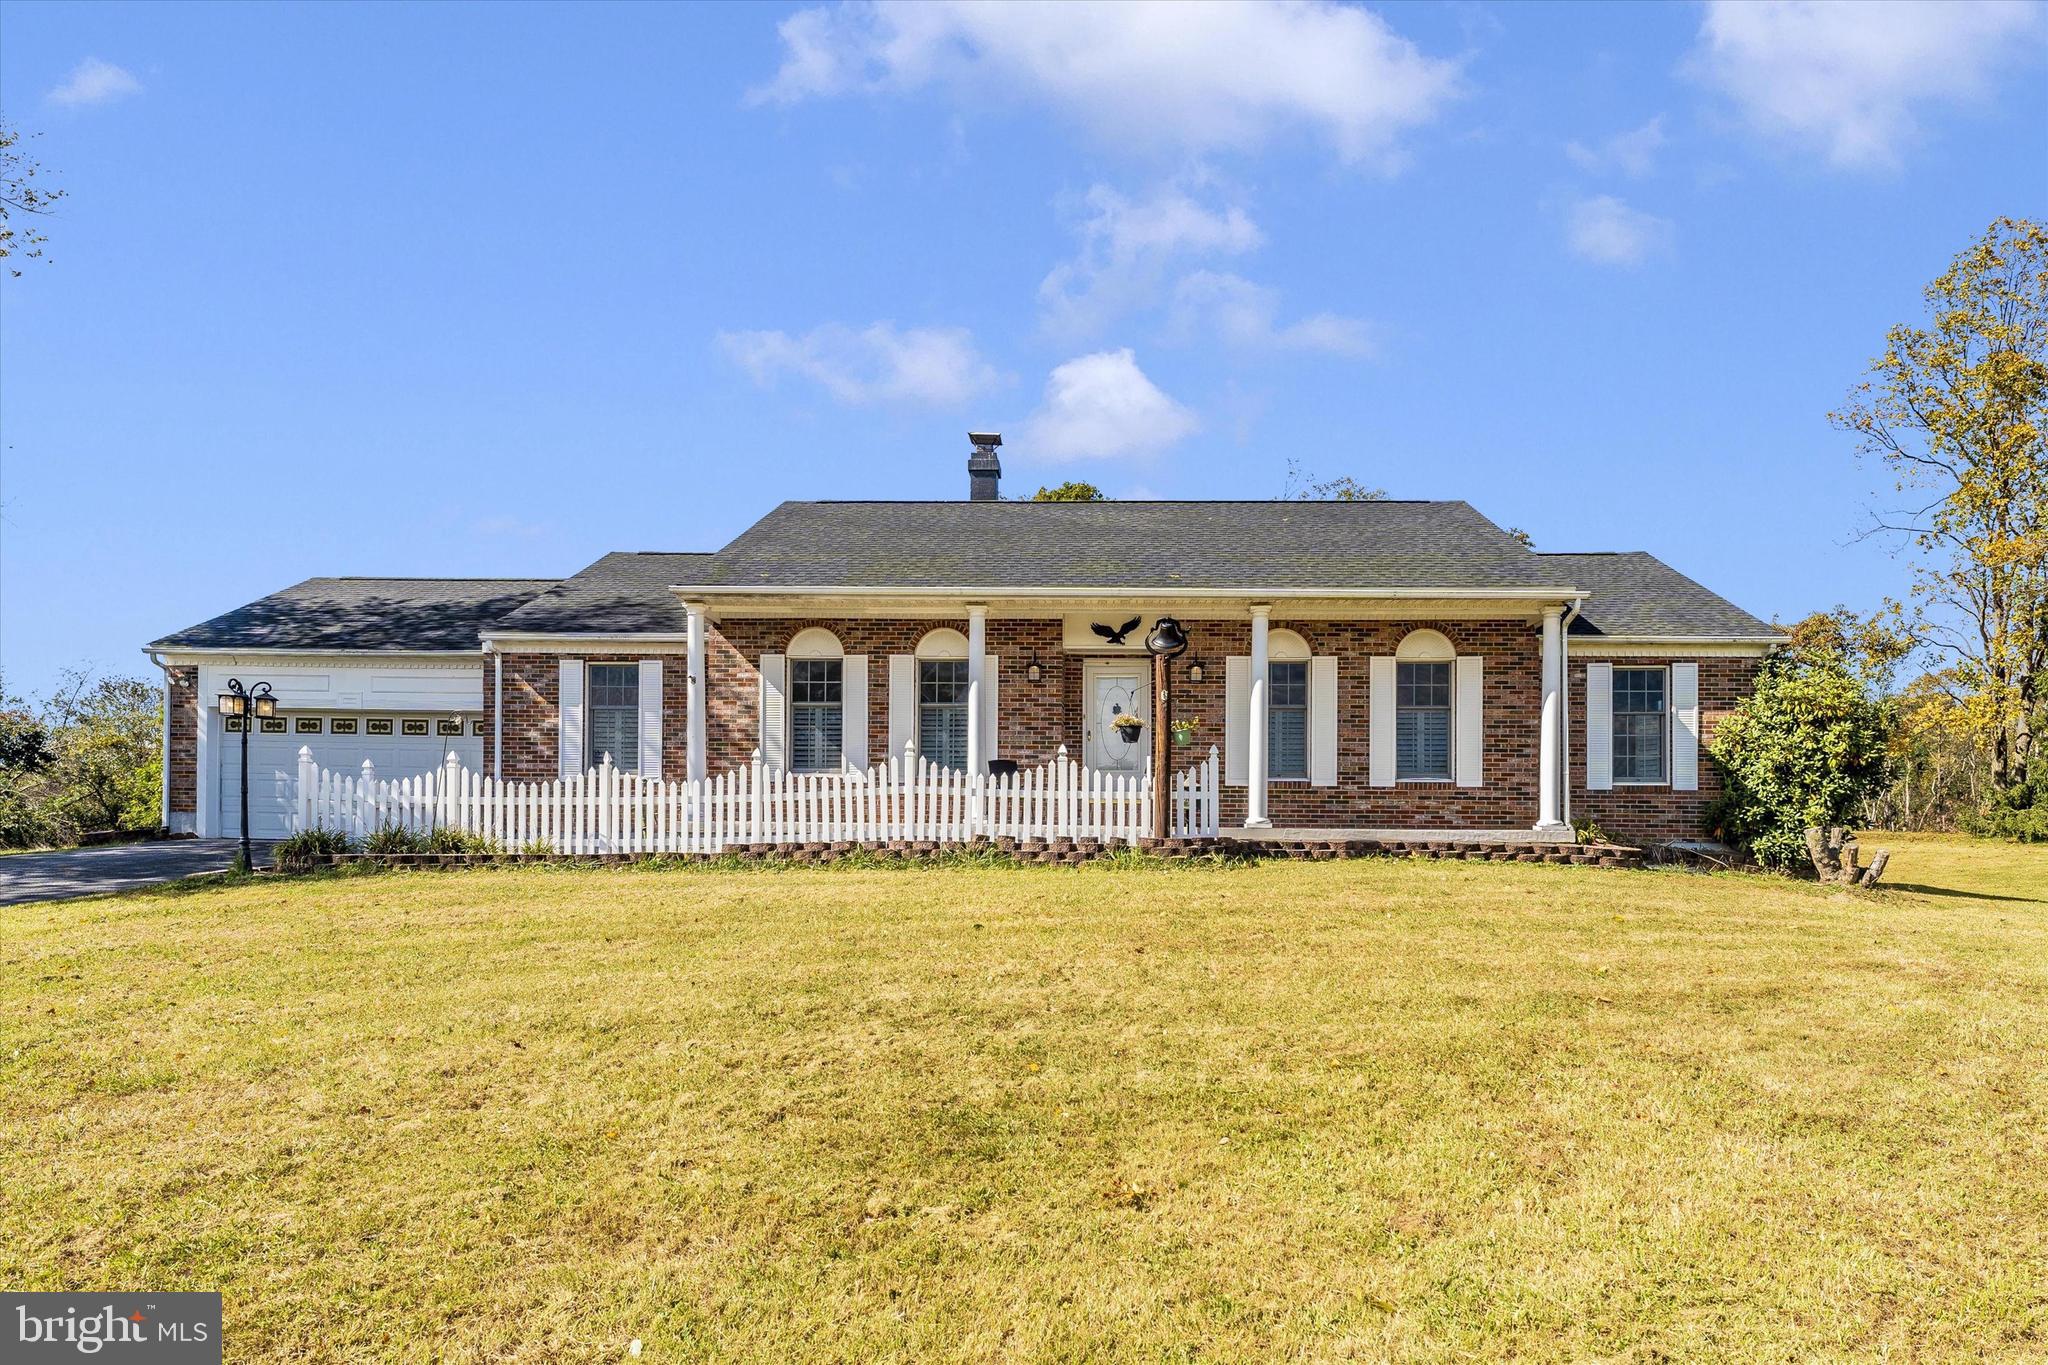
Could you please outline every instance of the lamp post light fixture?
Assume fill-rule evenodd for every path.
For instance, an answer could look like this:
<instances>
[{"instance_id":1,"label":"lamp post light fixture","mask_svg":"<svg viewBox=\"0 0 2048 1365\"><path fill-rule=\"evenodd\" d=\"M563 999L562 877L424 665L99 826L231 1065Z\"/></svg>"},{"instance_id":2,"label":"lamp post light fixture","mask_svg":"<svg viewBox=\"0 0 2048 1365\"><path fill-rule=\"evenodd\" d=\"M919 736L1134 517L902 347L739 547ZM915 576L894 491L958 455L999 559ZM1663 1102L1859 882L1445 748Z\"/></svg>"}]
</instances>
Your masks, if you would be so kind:
<instances>
[{"instance_id":1,"label":"lamp post light fixture","mask_svg":"<svg viewBox=\"0 0 2048 1365\"><path fill-rule=\"evenodd\" d=\"M1152 762L1154 797L1152 836L1156 841L1169 837L1169 753L1171 725L1170 660L1186 651L1189 643L1184 630L1176 618L1161 616L1143 642L1154 661L1154 738Z\"/></svg>"},{"instance_id":2,"label":"lamp post light fixture","mask_svg":"<svg viewBox=\"0 0 2048 1365\"><path fill-rule=\"evenodd\" d=\"M241 720L241 846L238 868L245 873L253 869L250 829L249 776L249 734L255 720L275 718L277 705L268 681L260 681L247 690L238 679L229 678L227 691L218 696L219 709L224 718Z\"/></svg>"}]
</instances>

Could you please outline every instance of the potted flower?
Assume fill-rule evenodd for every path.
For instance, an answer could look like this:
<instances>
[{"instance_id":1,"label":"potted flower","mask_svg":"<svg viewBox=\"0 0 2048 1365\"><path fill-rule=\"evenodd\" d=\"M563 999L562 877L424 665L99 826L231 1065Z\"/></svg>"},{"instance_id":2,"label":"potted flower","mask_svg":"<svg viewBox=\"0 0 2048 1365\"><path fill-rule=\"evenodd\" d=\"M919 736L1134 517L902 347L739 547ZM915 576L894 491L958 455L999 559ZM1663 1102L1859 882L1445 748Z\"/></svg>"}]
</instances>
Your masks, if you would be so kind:
<instances>
[{"instance_id":1,"label":"potted flower","mask_svg":"<svg viewBox=\"0 0 2048 1365\"><path fill-rule=\"evenodd\" d=\"M1171 726L1174 744L1182 746L1193 744L1199 727L1199 717L1175 718Z\"/></svg>"},{"instance_id":2,"label":"potted flower","mask_svg":"<svg viewBox=\"0 0 2048 1365\"><path fill-rule=\"evenodd\" d=\"M1112 722L1113 727L1117 730L1121 739L1128 743L1135 743L1143 732L1143 720L1134 713L1123 713L1116 716Z\"/></svg>"}]
</instances>

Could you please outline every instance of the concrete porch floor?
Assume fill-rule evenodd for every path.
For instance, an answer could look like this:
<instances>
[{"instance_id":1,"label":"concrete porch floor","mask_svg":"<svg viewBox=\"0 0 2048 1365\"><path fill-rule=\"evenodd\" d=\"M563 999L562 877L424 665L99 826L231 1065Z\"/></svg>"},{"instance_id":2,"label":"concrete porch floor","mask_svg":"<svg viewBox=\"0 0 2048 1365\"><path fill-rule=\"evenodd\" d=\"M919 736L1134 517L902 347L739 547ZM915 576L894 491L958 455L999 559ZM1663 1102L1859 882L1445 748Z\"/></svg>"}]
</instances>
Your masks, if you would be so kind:
<instances>
[{"instance_id":1,"label":"concrete porch floor","mask_svg":"<svg viewBox=\"0 0 2048 1365\"><path fill-rule=\"evenodd\" d=\"M1569 828L1554 830L1520 829L1498 830L1386 829L1276 826L1261 829L1224 825L1217 836L1223 839L1259 842L1293 842L1374 841L1386 843L1438 843L1457 846L1472 844L1572 844L1575 838Z\"/></svg>"}]
</instances>

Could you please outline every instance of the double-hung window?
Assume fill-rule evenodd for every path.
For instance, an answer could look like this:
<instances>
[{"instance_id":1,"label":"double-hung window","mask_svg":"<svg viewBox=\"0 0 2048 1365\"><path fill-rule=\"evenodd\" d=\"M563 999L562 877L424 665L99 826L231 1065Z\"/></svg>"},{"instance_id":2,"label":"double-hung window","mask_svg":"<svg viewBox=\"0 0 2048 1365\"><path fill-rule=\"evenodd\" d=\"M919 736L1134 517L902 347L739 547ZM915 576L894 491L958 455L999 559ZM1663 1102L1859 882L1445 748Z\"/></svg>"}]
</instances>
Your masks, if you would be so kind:
<instances>
[{"instance_id":1,"label":"double-hung window","mask_svg":"<svg viewBox=\"0 0 2048 1365\"><path fill-rule=\"evenodd\" d=\"M629 664L589 664L587 671L587 761L595 766L608 754L613 767L620 772L638 772L639 667Z\"/></svg>"},{"instance_id":2,"label":"double-hung window","mask_svg":"<svg viewBox=\"0 0 2048 1365\"><path fill-rule=\"evenodd\" d=\"M918 745L920 754L938 766L964 770L967 765L967 730L968 666L966 660L919 660L918 665Z\"/></svg>"},{"instance_id":3,"label":"double-hung window","mask_svg":"<svg viewBox=\"0 0 2048 1365\"><path fill-rule=\"evenodd\" d=\"M1668 675L1664 668L1616 668L1612 671L1612 780L1619 784L1661 784L1668 781L1667 761L1669 732Z\"/></svg>"},{"instance_id":4,"label":"double-hung window","mask_svg":"<svg viewBox=\"0 0 2048 1365\"><path fill-rule=\"evenodd\" d=\"M798 658L790 662L790 762L792 771L808 773L837 771L841 767L843 748L843 660Z\"/></svg>"},{"instance_id":5,"label":"double-hung window","mask_svg":"<svg viewBox=\"0 0 2048 1365\"><path fill-rule=\"evenodd\" d=\"M1452 667L1450 662L1399 662L1396 667L1396 779L1403 781L1447 781L1451 779Z\"/></svg>"},{"instance_id":6,"label":"double-hung window","mask_svg":"<svg viewBox=\"0 0 2048 1365\"><path fill-rule=\"evenodd\" d=\"M1267 748L1268 778L1275 780L1306 780L1308 776L1308 738L1309 666L1306 661L1270 662L1267 692Z\"/></svg>"}]
</instances>

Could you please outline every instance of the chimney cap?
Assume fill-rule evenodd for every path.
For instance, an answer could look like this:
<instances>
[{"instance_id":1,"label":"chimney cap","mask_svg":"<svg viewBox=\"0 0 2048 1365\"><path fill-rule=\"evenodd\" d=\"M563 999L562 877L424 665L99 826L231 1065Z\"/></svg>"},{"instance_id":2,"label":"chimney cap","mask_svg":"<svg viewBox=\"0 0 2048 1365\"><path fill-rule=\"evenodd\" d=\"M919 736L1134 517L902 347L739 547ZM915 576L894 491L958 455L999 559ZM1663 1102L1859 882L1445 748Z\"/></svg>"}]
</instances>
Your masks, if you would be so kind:
<instances>
[{"instance_id":1,"label":"chimney cap","mask_svg":"<svg viewBox=\"0 0 2048 1365\"><path fill-rule=\"evenodd\" d=\"M969 438L971 443L979 447L998 447L1002 445L1002 437L1000 433L994 432L969 432Z\"/></svg>"}]
</instances>

